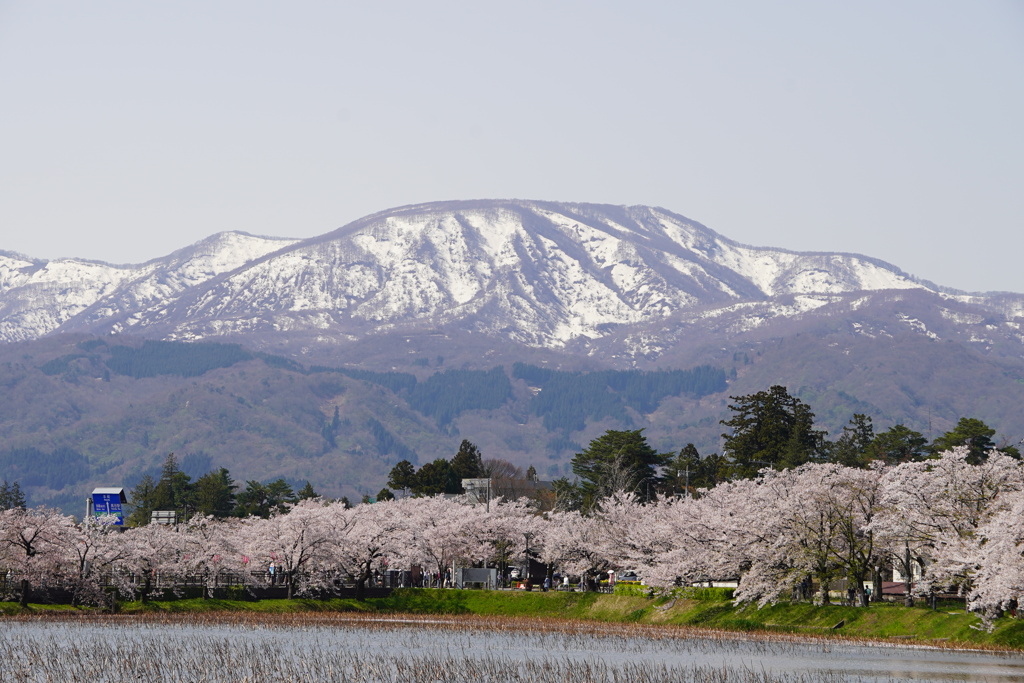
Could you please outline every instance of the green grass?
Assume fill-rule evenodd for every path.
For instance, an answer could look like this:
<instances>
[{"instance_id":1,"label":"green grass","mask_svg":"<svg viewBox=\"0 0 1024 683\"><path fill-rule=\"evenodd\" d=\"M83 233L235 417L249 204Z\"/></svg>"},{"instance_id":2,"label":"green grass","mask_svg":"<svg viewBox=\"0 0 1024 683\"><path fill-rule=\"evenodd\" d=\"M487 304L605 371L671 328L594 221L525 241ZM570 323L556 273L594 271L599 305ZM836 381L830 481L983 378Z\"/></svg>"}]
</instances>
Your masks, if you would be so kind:
<instances>
[{"instance_id":1,"label":"green grass","mask_svg":"<svg viewBox=\"0 0 1024 683\"><path fill-rule=\"evenodd\" d=\"M28 608L23 608L16 602L0 602L0 615L45 614L76 613L92 610L84 609L68 605L52 605L36 604L30 603Z\"/></svg>"},{"instance_id":2,"label":"green grass","mask_svg":"<svg viewBox=\"0 0 1024 683\"><path fill-rule=\"evenodd\" d=\"M539 592L414 589L401 589L384 598L311 600L303 599L262 601L197 599L121 603L120 612L131 614L233 612L258 614L330 612L435 615L467 615L662 624L740 631L766 631L864 638L888 638L920 641L940 641L1024 649L1024 620L1004 618L996 621L992 631L982 630L980 618L949 605L934 612L926 607L907 607L891 603L874 604L867 609L836 605L818 606L803 603L770 605L760 610L752 606L736 606L717 592L694 596L686 593L675 596L651 598L645 596L566 592ZM0 614L50 614L91 611L68 606L32 605L25 611L15 603L0 603Z\"/></svg>"},{"instance_id":3,"label":"green grass","mask_svg":"<svg viewBox=\"0 0 1024 683\"><path fill-rule=\"evenodd\" d=\"M378 611L417 614L470 614L495 616L581 619L602 595L594 593L555 592L476 591L471 590L400 589L387 598L364 600Z\"/></svg>"},{"instance_id":4,"label":"green grass","mask_svg":"<svg viewBox=\"0 0 1024 683\"><path fill-rule=\"evenodd\" d=\"M753 606L736 607L730 603L716 603L701 601L686 601L671 610L661 622L737 630L766 630L797 633L832 634L858 638L886 638L922 641L947 641L1024 649L1024 621L1006 618L997 620L991 633L983 628L980 617L961 610L954 612L917 607L909 608L890 603L874 604L867 609L837 605L819 606L801 603L793 604L783 603L759 609Z\"/></svg>"}]
</instances>

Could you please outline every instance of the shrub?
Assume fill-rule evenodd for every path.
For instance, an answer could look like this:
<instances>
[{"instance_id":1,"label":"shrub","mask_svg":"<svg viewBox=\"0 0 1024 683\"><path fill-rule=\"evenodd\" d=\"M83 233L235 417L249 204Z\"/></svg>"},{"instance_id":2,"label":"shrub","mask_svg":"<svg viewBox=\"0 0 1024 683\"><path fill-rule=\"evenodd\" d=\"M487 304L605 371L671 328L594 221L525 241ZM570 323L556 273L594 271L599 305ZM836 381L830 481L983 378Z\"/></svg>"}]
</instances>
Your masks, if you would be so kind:
<instances>
[{"instance_id":1,"label":"shrub","mask_svg":"<svg viewBox=\"0 0 1024 683\"><path fill-rule=\"evenodd\" d=\"M716 587L700 587L692 586L679 588L672 590L672 596L678 598L707 602L727 602L732 600L735 590L734 588Z\"/></svg>"},{"instance_id":2,"label":"shrub","mask_svg":"<svg viewBox=\"0 0 1024 683\"><path fill-rule=\"evenodd\" d=\"M651 597L653 594L653 589L638 582L619 582L614 586L613 593L619 595L637 597Z\"/></svg>"}]
</instances>

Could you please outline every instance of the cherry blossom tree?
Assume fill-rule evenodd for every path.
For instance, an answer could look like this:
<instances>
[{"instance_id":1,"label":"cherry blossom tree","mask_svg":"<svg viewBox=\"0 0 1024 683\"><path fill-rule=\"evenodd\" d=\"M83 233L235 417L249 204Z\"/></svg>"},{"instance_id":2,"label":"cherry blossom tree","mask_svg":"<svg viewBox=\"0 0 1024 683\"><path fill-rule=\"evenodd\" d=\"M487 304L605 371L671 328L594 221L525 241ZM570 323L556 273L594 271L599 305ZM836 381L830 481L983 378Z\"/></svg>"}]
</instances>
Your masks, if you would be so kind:
<instances>
[{"instance_id":1,"label":"cherry blossom tree","mask_svg":"<svg viewBox=\"0 0 1024 683\"><path fill-rule=\"evenodd\" d=\"M361 505L348 509L340 504L331 505L331 509L336 516L331 549L333 561L342 572L354 578L357 592L362 593L376 566L397 566L416 554L411 549L412 535L410 529L416 522L411 518L412 507L419 499L406 498Z\"/></svg>"},{"instance_id":2,"label":"cherry blossom tree","mask_svg":"<svg viewBox=\"0 0 1024 683\"><path fill-rule=\"evenodd\" d=\"M468 505L464 498L450 499L443 496L409 499L403 502L409 514L410 545L403 556L408 562L434 568L440 577L458 560L472 562L490 557L493 550L493 538L486 533L493 528L486 522L490 515L482 505ZM496 512L501 506L492 504Z\"/></svg>"},{"instance_id":3,"label":"cherry blossom tree","mask_svg":"<svg viewBox=\"0 0 1024 683\"><path fill-rule=\"evenodd\" d=\"M647 572L650 584L662 586L739 577L738 600L766 604L790 595L812 577L822 589L821 599L827 602L830 583L839 576L847 577L853 585L860 585L872 565L875 552L873 538L868 528L877 506L879 475L871 471L856 470L835 465L808 464L789 471L762 470L756 479L728 482L705 492L697 499L684 499L655 510L638 532L651 528L654 562Z\"/></svg>"},{"instance_id":4,"label":"cherry blossom tree","mask_svg":"<svg viewBox=\"0 0 1024 683\"><path fill-rule=\"evenodd\" d=\"M830 569L823 550L804 534L805 519L801 519L800 508L794 504L790 487L794 471L762 470L757 479L746 482L735 482L720 491L714 490L700 500L706 506L713 504L711 515L705 512L704 521L716 542L709 557L708 568L722 578L739 577L740 581L736 596L738 600L755 600L762 604L776 600L809 575L816 574L825 586L831 578Z\"/></svg>"},{"instance_id":5,"label":"cherry blossom tree","mask_svg":"<svg viewBox=\"0 0 1024 683\"><path fill-rule=\"evenodd\" d=\"M1024 492L1013 491L1005 493L999 509L979 527L975 535L977 542L977 569L973 579L973 589L969 597L969 607L990 619L1006 609L1015 613L1024 590Z\"/></svg>"},{"instance_id":6,"label":"cherry blossom tree","mask_svg":"<svg viewBox=\"0 0 1024 683\"><path fill-rule=\"evenodd\" d=\"M513 500L496 499L491 501L490 511L479 518L477 532L483 547L487 548L487 554L481 559L490 559L497 563L503 575L509 561L521 555L525 556L527 551L526 542L530 538L530 550L538 556L545 525L544 518L537 514L532 504L525 498Z\"/></svg>"},{"instance_id":7,"label":"cherry blossom tree","mask_svg":"<svg viewBox=\"0 0 1024 683\"><path fill-rule=\"evenodd\" d=\"M758 548L770 541L766 533L774 527L763 518L772 513L774 501L765 500L764 489L754 480L739 480L720 484L711 490L698 490L698 497L677 500L666 510L660 534L671 540L659 553L655 564L644 578L653 586L666 587L682 584L697 584L713 580L738 577L748 568L750 560Z\"/></svg>"},{"instance_id":8,"label":"cherry blossom tree","mask_svg":"<svg viewBox=\"0 0 1024 683\"><path fill-rule=\"evenodd\" d=\"M673 537L667 533L666 518L672 514L671 503L666 498L656 498L645 504L635 493L619 491L600 501L594 515L601 530L598 551L611 567L630 567L642 571L652 568L657 558L675 546Z\"/></svg>"},{"instance_id":9,"label":"cherry blossom tree","mask_svg":"<svg viewBox=\"0 0 1024 683\"><path fill-rule=\"evenodd\" d=\"M244 523L238 520L216 518L212 515L198 515L191 518L186 524L178 528L182 536L182 551L177 566L177 571L183 576L201 580L204 588L204 597L211 597L214 589L219 585L223 573L232 570L243 572L245 568L238 545L243 536Z\"/></svg>"},{"instance_id":10,"label":"cherry blossom tree","mask_svg":"<svg viewBox=\"0 0 1024 683\"><path fill-rule=\"evenodd\" d=\"M41 506L28 509L17 507L0 511L0 565L7 567L12 577L17 577L20 588L20 605L27 606L32 586L43 586L58 582L68 567L63 564L62 540L74 532L74 521L72 517L63 514L57 509Z\"/></svg>"},{"instance_id":11,"label":"cherry blossom tree","mask_svg":"<svg viewBox=\"0 0 1024 683\"><path fill-rule=\"evenodd\" d=\"M122 531L117 525L118 517L114 515L102 515L86 518L80 525L64 527L64 532L58 536L57 542L64 556L67 578L73 593L73 604L88 602L101 605L106 597L103 588L103 579L115 562L121 558L124 546L116 536Z\"/></svg>"},{"instance_id":12,"label":"cherry blossom tree","mask_svg":"<svg viewBox=\"0 0 1024 683\"><path fill-rule=\"evenodd\" d=\"M145 604L154 589L164 587L164 578L171 578L170 585L175 586L173 579L177 573L179 559L184 550L184 538L173 525L149 524L144 526L131 528L113 536L121 547L116 550L118 557L112 564L111 582L122 596L137 597Z\"/></svg>"},{"instance_id":13,"label":"cherry blossom tree","mask_svg":"<svg viewBox=\"0 0 1024 683\"><path fill-rule=\"evenodd\" d=\"M332 533L336 527L334 506L325 503L320 499L307 499L294 504L285 512L275 512L269 518L249 517L239 530L239 545L246 555L268 566L273 563L285 578L288 599L293 598L297 590L301 592L311 589L315 574L309 571L314 567L323 569L331 556Z\"/></svg>"},{"instance_id":14,"label":"cherry blossom tree","mask_svg":"<svg viewBox=\"0 0 1024 683\"><path fill-rule=\"evenodd\" d=\"M315 498L296 503L266 519L220 520L199 516L178 527L151 525L116 532L100 518L80 524L48 508L0 510L0 563L17 575L24 604L33 586L61 583L73 588L76 601L102 599L105 573L122 595L147 598L168 579L175 588L187 577L201 577L208 596L225 571L248 573L276 564L288 587L288 595L332 589L340 574L353 577L360 592L377 570L423 566L442 576L454 564L532 557L570 574L592 575L611 568L636 567L651 586L664 587L738 578L737 600L765 604L786 598L815 581L825 602L832 583L844 577L864 601L862 587L876 568L891 562L908 574L912 562L928 568L917 592L956 585L969 596L971 608L990 616L1016 605L1024 585L1024 464L997 452L973 465L963 447L926 461L857 469L817 462L782 471L762 469L755 478L722 483L693 497L645 500L625 490L603 497L587 517L576 511L539 514L528 501L495 499L487 506L444 497L407 498L349 507Z\"/></svg>"},{"instance_id":15,"label":"cherry blossom tree","mask_svg":"<svg viewBox=\"0 0 1024 683\"><path fill-rule=\"evenodd\" d=\"M537 544L541 561L558 567L565 573L572 575L589 576L604 570L608 567L608 561L603 551L604 529L596 518L582 515L578 510L550 512L547 520L540 528Z\"/></svg>"},{"instance_id":16,"label":"cherry blossom tree","mask_svg":"<svg viewBox=\"0 0 1024 683\"><path fill-rule=\"evenodd\" d=\"M822 584L822 600L827 600L828 581L834 576L844 577L859 598L862 605L866 605L863 583L877 563L875 538L870 526L878 510L881 493L881 466L866 470L830 464L811 464L780 475L778 483L787 488L788 492L780 520L787 533L781 544L795 561L794 566L811 568ZM767 478L776 478L774 473Z\"/></svg>"},{"instance_id":17,"label":"cherry blossom tree","mask_svg":"<svg viewBox=\"0 0 1024 683\"><path fill-rule=\"evenodd\" d=\"M927 569L915 592L925 593L955 585L966 591L977 563L978 531L991 517L1007 507L1000 501L1004 495L1024 490L1024 469L1019 461L995 451L981 463L972 465L969 461L970 453L966 447L958 447L931 460L904 463L888 470L884 476L880 512L873 525L882 546L905 576L911 576L914 561Z\"/></svg>"}]
</instances>

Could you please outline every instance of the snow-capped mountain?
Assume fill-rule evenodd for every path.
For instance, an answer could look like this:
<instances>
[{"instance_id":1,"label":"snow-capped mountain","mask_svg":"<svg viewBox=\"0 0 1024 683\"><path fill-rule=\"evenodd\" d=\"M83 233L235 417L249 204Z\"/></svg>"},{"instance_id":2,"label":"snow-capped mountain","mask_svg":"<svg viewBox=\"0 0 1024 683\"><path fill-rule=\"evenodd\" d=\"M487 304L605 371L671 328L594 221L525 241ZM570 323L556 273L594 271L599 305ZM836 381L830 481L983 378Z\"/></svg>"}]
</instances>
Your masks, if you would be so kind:
<instances>
[{"instance_id":1,"label":"snow-capped mountain","mask_svg":"<svg viewBox=\"0 0 1024 683\"><path fill-rule=\"evenodd\" d=\"M235 269L267 253L295 243L294 239L258 237L239 232L223 232L165 257L139 265L118 265L73 259L42 261L8 252L0 252L0 341L10 342L37 338L56 331L75 329L126 312L135 319L143 319L149 311L221 274Z\"/></svg>"},{"instance_id":2,"label":"snow-capped mountain","mask_svg":"<svg viewBox=\"0 0 1024 683\"><path fill-rule=\"evenodd\" d=\"M1024 296L948 295L880 260L849 254L805 253L740 245L691 220L659 208L498 200L413 205L371 215L325 235L301 241L223 233L163 258L135 267L70 260L43 262L0 253L0 341L27 340L56 332L131 333L149 337L184 340L235 338L261 347L289 339L338 345L383 334L449 330L472 332L536 348L561 349L619 339L615 354L657 356L665 345L642 340L698 323L743 332L772 319L796 317L830 305L855 310L871 292L916 291L950 302L951 316L965 315L996 323L1000 333L1019 335Z\"/></svg>"}]
</instances>

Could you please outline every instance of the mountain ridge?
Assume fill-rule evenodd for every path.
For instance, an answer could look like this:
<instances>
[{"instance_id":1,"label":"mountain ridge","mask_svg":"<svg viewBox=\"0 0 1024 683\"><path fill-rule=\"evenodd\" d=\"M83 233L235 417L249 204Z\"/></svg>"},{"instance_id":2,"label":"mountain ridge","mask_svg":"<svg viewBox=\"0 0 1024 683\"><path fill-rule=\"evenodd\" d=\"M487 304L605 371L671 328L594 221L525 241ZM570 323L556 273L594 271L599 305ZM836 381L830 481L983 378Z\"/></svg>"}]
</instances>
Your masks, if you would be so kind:
<instances>
[{"instance_id":1,"label":"mountain ridge","mask_svg":"<svg viewBox=\"0 0 1024 683\"><path fill-rule=\"evenodd\" d=\"M0 341L33 338L56 332L118 333L131 329L170 339L197 339L268 331L274 334L320 329L340 339L393 327L461 323L479 331L500 332L534 346L559 346L576 337L601 338L612 328L657 320L676 311L798 294L830 294L863 290L937 288L882 260L857 254L806 252L743 245L669 210L655 207L503 200L476 200L410 205L372 214L324 234L302 240L260 237L234 232L221 233L140 266L124 267L70 260L0 263ZM62 310L46 310L47 284L64 287L68 305ZM19 289L40 309L38 316L28 316L18 303ZM57 271L49 280L36 274L48 269L69 271L63 280ZM10 273L32 269L34 277L14 278ZM204 262L200 252L213 246Z\"/></svg>"}]
</instances>

